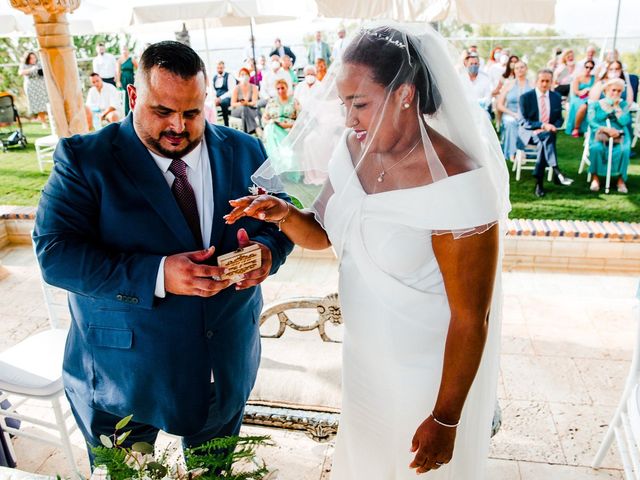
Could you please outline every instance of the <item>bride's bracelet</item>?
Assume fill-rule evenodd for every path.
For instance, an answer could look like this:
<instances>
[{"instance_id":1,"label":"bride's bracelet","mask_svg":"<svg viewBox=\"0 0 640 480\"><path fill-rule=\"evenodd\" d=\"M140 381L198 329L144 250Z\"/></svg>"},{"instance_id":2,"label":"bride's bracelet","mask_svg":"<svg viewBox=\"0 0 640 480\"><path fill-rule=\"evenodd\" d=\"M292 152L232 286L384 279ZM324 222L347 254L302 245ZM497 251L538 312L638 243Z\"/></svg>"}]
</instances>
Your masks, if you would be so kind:
<instances>
[{"instance_id":1,"label":"bride's bracelet","mask_svg":"<svg viewBox=\"0 0 640 480\"><path fill-rule=\"evenodd\" d=\"M282 231L281 225L284 223L289 216L291 212L291 205L289 202L285 202L286 204L287 211L284 216L280 219L274 222L277 226L279 231Z\"/></svg>"},{"instance_id":2,"label":"bride's bracelet","mask_svg":"<svg viewBox=\"0 0 640 480\"><path fill-rule=\"evenodd\" d=\"M436 424L437 422L437 424L447 428L457 428L459 425L460 421L459 421L454 424L450 424L443 422L439 420L438 419L432 411L431 416Z\"/></svg>"}]
</instances>

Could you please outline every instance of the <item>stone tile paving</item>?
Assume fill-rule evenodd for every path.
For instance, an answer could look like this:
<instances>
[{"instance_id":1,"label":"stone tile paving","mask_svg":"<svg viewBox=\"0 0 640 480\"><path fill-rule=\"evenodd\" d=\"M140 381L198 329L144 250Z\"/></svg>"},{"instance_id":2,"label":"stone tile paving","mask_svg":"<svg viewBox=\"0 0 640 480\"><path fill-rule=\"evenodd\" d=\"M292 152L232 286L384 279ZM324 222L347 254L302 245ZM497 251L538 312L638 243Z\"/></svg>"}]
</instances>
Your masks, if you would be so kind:
<instances>
[{"instance_id":1,"label":"stone tile paving","mask_svg":"<svg viewBox=\"0 0 640 480\"><path fill-rule=\"evenodd\" d=\"M601 471L592 470L589 466L617 403L627 372L636 334L631 312L638 280L630 276L605 276L514 272L504 274L504 292L503 351L498 395L503 411L503 426L492 442L487 478L493 480L533 480L622 479L621 463L614 448L606 457ZM0 261L10 273L0 283L0 316L3 326L0 338L1 350L48 326L37 269L31 248L27 246L11 246L0 251ZM325 480L329 478L333 444L318 444L303 434L245 426L245 433L271 434L278 446L260 452L269 465L280 470L279 480ZM299 255L291 258L276 276L268 280L264 286L265 302L305 295L321 296L337 290L336 262L329 258L317 258ZM20 469L36 473L70 475L70 470L61 452L44 444L18 438L14 442ZM87 474L88 467L81 436L76 432L73 437L74 449L80 471ZM33 411L44 416L49 414L44 406L35 406ZM165 436L161 441L170 442L172 438Z\"/></svg>"}]
</instances>

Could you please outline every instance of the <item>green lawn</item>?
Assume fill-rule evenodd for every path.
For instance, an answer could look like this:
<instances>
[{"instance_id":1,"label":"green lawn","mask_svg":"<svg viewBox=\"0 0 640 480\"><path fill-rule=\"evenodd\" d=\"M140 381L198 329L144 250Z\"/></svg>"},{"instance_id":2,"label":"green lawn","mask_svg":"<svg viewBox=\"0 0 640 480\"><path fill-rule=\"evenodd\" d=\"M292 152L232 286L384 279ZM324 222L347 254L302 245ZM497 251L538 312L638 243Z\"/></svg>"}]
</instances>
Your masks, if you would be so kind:
<instances>
[{"instance_id":1,"label":"green lawn","mask_svg":"<svg viewBox=\"0 0 640 480\"><path fill-rule=\"evenodd\" d=\"M582 140L569 137L562 132L558 136L558 153L562 170L576 182L570 187L557 186L551 183L547 185L547 196L540 200L533 195L534 183L530 171L524 171L520 181L516 182L512 175L511 188L512 218L569 219L592 220L610 220L640 222L640 141L636 147L636 156L632 158L628 183L630 194L622 195L615 192L615 185L610 195L605 195L602 189L600 194L596 195L589 191L585 173L579 176L577 174L582 148ZM30 123L25 125L25 133L30 143L26 150L13 149L6 153L0 152L0 205L36 205L40 195L40 191L47 178L47 173L39 173L33 143L35 139L49 133L38 124Z\"/></svg>"}]
</instances>

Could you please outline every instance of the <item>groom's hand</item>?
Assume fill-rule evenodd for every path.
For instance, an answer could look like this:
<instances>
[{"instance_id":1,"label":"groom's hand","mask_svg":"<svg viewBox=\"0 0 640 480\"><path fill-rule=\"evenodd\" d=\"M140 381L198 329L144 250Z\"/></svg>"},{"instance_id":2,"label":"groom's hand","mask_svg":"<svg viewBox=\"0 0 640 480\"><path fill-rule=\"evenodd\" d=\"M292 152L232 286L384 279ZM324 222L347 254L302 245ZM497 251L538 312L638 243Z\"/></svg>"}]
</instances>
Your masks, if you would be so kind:
<instances>
[{"instance_id":1,"label":"groom's hand","mask_svg":"<svg viewBox=\"0 0 640 480\"><path fill-rule=\"evenodd\" d=\"M213 255L216 247L210 247L209 249L172 255L166 258L164 266L164 282L166 291L178 295L185 295L207 297L211 297L229 286L230 282L227 280L222 281L218 280L224 272L224 268L215 266L206 265L202 263Z\"/></svg>"},{"instance_id":2,"label":"groom's hand","mask_svg":"<svg viewBox=\"0 0 640 480\"><path fill-rule=\"evenodd\" d=\"M269 276L272 264L272 257L270 249L258 242L250 241L249 237L245 229L241 228L237 233L238 244L240 248L243 248L253 244L257 244L261 250L262 263L260 268L246 273L241 281L237 282L235 286L236 290L241 290L259 285L261 283Z\"/></svg>"}]
</instances>

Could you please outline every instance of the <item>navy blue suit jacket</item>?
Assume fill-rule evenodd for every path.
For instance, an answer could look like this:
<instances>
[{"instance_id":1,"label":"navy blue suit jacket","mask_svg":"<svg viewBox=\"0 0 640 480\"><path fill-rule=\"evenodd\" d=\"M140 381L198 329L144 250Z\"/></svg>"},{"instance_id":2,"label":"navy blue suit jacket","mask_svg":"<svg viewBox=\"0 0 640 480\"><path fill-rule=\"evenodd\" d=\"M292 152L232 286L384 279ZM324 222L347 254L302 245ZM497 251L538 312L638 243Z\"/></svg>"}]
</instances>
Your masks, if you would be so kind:
<instances>
[{"instance_id":1,"label":"navy blue suit jacket","mask_svg":"<svg viewBox=\"0 0 640 480\"><path fill-rule=\"evenodd\" d=\"M263 304L260 287L237 291L231 287L210 298L167 294L165 299L154 297L157 272L162 256L202 249L195 241L163 175L135 132L130 114L123 122L110 125L93 134L61 139L54 156L55 166L41 196L34 233L36 251L45 281L68 290L72 322L66 346L64 362L64 384L70 399L122 417L132 413L135 420L181 436L197 433L205 423L209 407L211 370L215 377L216 410L222 422L230 419L242 409L255 381L260 356L259 315ZM274 274L293 248L291 242L272 225L246 218L228 227L222 217L231 210L227 200L247 195L251 175L265 159L265 150L257 139L231 129L207 124L205 132L213 179L214 217L210 244L216 247L216 256L237 249L236 230L245 227L251 239L266 245L272 251Z\"/></svg>"},{"instance_id":2,"label":"navy blue suit jacket","mask_svg":"<svg viewBox=\"0 0 640 480\"><path fill-rule=\"evenodd\" d=\"M534 130L540 129L542 125L539 114L536 88L521 95L519 102L522 119L519 131L520 136L525 145L528 144ZM549 122L559 129L563 125L561 96L557 93L549 90L549 101L550 105Z\"/></svg>"}]
</instances>

